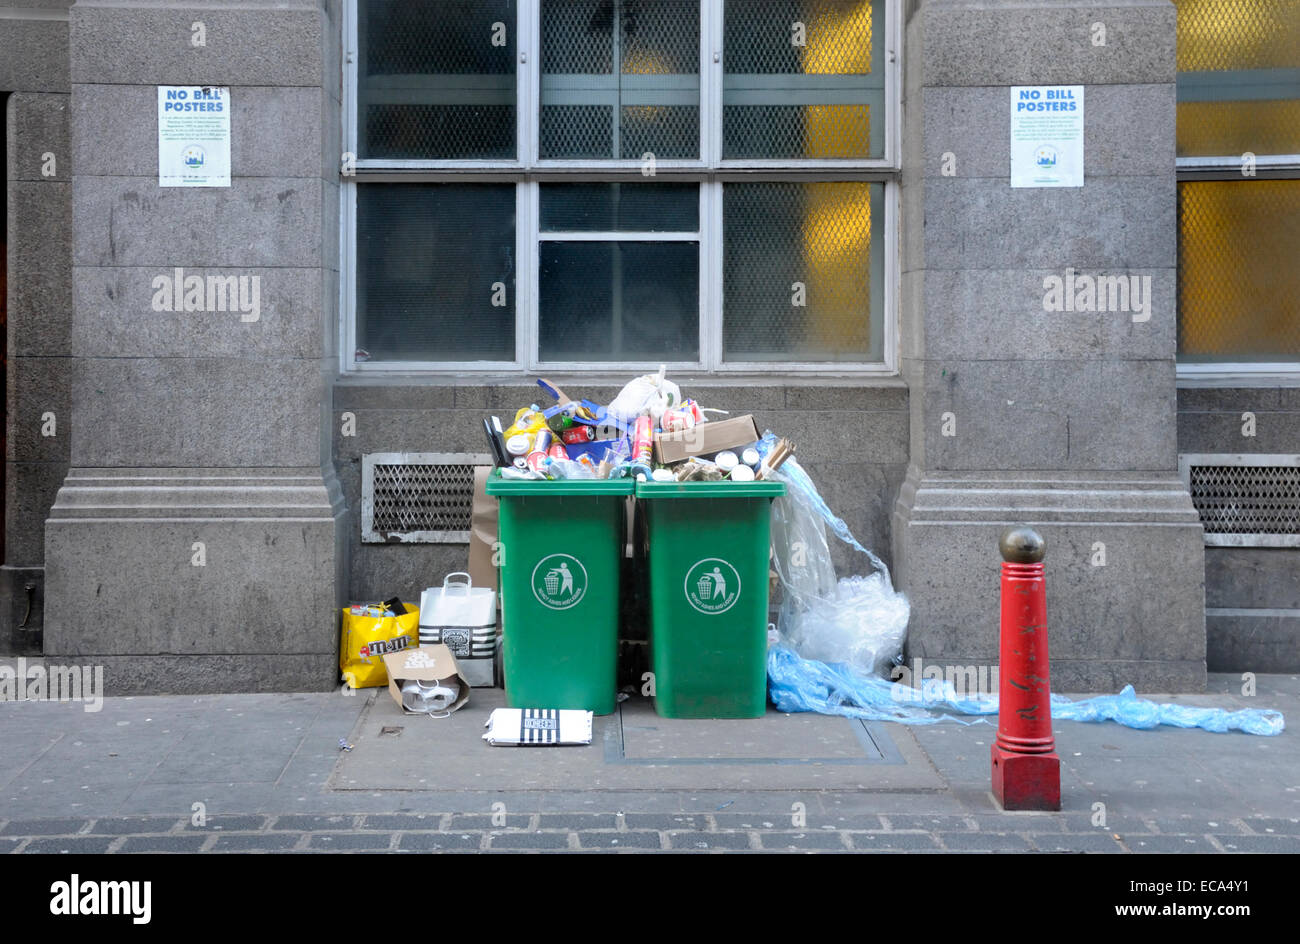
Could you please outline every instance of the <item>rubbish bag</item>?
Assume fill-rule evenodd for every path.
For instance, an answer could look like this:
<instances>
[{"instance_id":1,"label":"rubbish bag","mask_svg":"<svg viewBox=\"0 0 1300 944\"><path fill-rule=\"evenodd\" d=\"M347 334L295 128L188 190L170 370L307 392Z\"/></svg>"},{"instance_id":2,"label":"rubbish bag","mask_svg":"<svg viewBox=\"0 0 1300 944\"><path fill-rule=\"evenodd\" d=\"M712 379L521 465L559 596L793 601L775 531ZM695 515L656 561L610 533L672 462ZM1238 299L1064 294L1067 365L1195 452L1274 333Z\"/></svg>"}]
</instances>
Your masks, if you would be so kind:
<instances>
[{"instance_id":1,"label":"rubbish bag","mask_svg":"<svg viewBox=\"0 0 1300 944\"><path fill-rule=\"evenodd\" d=\"M950 680L927 679L917 688L862 673L843 663L829 664L802 658L788 646L776 645L768 650L769 699L783 712L815 712L871 721L890 721L918 725L952 722L964 724L985 723L998 713L997 696L958 697ZM1051 695L1052 719L1086 722L1114 721L1126 727L1147 731L1161 725L1200 729L1216 733L1236 731L1263 736L1278 736L1285 728L1283 713L1268 709L1244 709L1236 711L1155 702L1138 698L1130 684L1119 693L1075 701L1061 695Z\"/></svg>"},{"instance_id":2,"label":"rubbish bag","mask_svg":"<svg viewBox=\"0 0 1300 944\"><path fill-rule=\"evenodd\" d=\"M657 375L644 375L636 378L624 386L618 395L608 406L607 415L630 427L639 416L648 412L657 422L665 410L680 405L682 401L679 387L675 383L665 380L665 367L661 366Z\"/></svg>"},{"instance_id":3,"label":"rubbish bag","mask_svg":"<svg viewBox=\"0 0 1300 944\"><path fill-rule=\"evenodd\" d=\"M845 523L832 513L797 460L791 456L771 477L787 484L787 494L773 501L772 540L776 570L784 592L776 626L781 640L804 658L828 663L843 662L867 674L885 675L901 656L910 609L906 596L893 590L887 565L854 538ZM837 578L827 535L827 526L834 536L867 556L874 573ZM765 457L775 444L775 437L768 431L759 443L759 453Z\"/></svg>"},{"instance_id":4,"label":"rubbish bag","mask_svg":"<svg viewBox=\"0 0 1300 944\"><path fill-rule=\"evenodd\" d=\"M407 605L403 614L392 616L368 615L383 612L382 605L377 607L343 608L342 613L339 660L343 684L354 689L388 685L389 678L383 659L384 654L419 646L419 608Z\"/></svg>"}]
</instances>

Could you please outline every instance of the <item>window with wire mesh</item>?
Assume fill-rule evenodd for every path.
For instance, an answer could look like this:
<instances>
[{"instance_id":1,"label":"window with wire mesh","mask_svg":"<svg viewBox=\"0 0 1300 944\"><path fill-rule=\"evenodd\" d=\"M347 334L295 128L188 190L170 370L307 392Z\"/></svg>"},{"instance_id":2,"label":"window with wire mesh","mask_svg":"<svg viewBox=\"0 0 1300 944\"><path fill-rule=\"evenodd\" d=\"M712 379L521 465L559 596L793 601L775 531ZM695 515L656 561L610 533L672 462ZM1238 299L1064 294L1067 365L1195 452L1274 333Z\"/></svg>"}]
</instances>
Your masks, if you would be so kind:
<instances>
[{"instance_id":1,"label":"window with wire mesh","mask_svg":"<svg viewBox=\"0 0 1300 944\"><path fill-rule=\"evenodd\" d=\"M509 0L361 0L358 6L358 119L359 157L373 159L513 159L516 152L516 86L515 41L517 4Z\"/></svg>"},{"instance_id":2,"label":"window with wire mesh","mask_svg":"<svg viewBox=\"0 0 1300 944\"><path fill-rule=\"evenodd\" d=\"M474 488L474 464L427 461L377 462L370 466L370 474L363 482L363 508L369 508L368 525L363 519L363 542L383 542L401 540L407 542L452 543L467 542L469 538Z\"/></svg>"},{"instance_id":3,"label":"window with wire mesh","mask_svg":"<svg viewBox=\"0 0 1300 944\"><path fill-rule=\"evenodd\" d=\"M357 0L357 156L368 160L356 182L355 362L416 362L438 368L454 363L489 369L523 361L570 364L685 362L695 364L873 364L884 360L884 183L812 179L817 160L867 161L885 156L886 0L548 0L536 0L536 36L514 0ZM773 177L726 184L708 174L687 184L653 184L659 215L645 216L631 168L603 167L604 183L540 184L541 220L523 217L533 272L516 272L515 189L533 186L516 161L520 109L529 102L537 157L575 172L579 161L700 160L702 141L720 141L723 161L765 161ZM411 182L376 179L399 160L476 160L501 183L448 181L439 166L412 172ZM721 51L720 109L701 99L704 38ZM723 300L719 303L701 257L723 259ZM537 69L537 98L524 95L516 77L518 69ZM697 217L701 195L710 208L722 199L721 227ZM536 40L535 62L517 65Z\"/></svg>"},{"instance_id":4,"label":"window with wire mesh","mask_svg":"<svg viewBox=\"0 0 1300 944\"><path fill-rule=\"evenodd\" d=\"M879 360L883 351L883 239L873 239L873 224L883 219L883 185L863 182L763 182L724 184L723 292L723 348L727 362L760 362L778 360L819 362Z\"/></svg>"},{"instance_id":5,"label":"window with wire mesh","mask_svg":"<svg viewBox=\"0 0 1300 944\"><path fill-rule=\"evenodd\" d=\"M724 11L723 154L726 159L872 159L883 155L883 135L871 136L871 115L883 115L885 87L877 49L883 19L880 0L726 0Z\"/></svg>"},{"instance_id":6,"label":"window with wire mesh","mask_svg":"<svg viewBox=\"0 0 1300 944\"><path fill-rule=\"evenodd\" d=\"M1177 0L1177 122L1178 156L1228 156L1300 153L1300 0Z\"/></svg>"},{"instance_id":7,"label":"window with wire mesh","mask_svg":"<svg viewBox=\"0 0 1300 944\"><path fill-rule=\"evenodd\" d=\"M1182 176L1178 189L1178 356L1181 363L1292 363L1300 360L1300 269L1295 264L1297 242L1300 238L1300 176L1294 169L1261 173L1258 158L1300 155L1300 0L1177 0L1177 148Z\"/></svg>"},{"instance_id":8,"label":"window with wire mesh","mask_svg":"<svg viewBox=\"0 0 1300 944\"><path fill-rule=\"evenodd\" d=\"M647 151L659 159L687 159L699 157L700 7L698 0L543 0L541 11L541 92L539 156L544 159L640 159Z\"/></svg>"},{"instance_id":9,"label":"window with wire mesh","mask_svg":"<svg viewBox=\"0 0 1300 944\"><path fill-rule=\"evenodd\" d=\"M356 360L472 362L508 362L514 360L516 345L515 290L515 185L511 183L366 183L357 186L356 261Z\"/></svg>"},{"instance_id":10,"label":"window with wire mesh","mask_svg":"<svg viewBox=\"0 0 1300 944\"><path fill-rule=\"evenodd\" d=\"M1300 361L1300 204L1300 180L1237 180L1185 180L1178 183L1178 354L1184 362Z\"/></svg>"},{"instance_id":11,"label":"window with wire mesh","mask_svg":"<svg viewBox=\"0 0 1300 944\"><path fill-rule=\"evenodd\" d=\"M1206 535L1277 536L1300 536L1300 467L1293 465L1207 465L1190 465L1189 487L1194 506L1200 515Z\"/></svg>"}]
</instances>

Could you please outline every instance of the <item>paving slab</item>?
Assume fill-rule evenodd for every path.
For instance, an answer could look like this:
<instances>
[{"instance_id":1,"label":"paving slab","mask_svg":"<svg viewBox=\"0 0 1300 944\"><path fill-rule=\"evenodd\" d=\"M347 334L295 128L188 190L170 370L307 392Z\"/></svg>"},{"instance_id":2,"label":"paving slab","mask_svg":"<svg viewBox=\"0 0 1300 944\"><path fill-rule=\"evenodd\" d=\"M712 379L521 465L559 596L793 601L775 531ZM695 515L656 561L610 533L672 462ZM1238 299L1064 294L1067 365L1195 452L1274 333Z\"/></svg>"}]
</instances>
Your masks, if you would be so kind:
<instances>
[{"instance_id":1,"label":"paving slab","mask_svg":"<svg viewBox=\"0 0 1300 944\"><path fill-rule=\"evenodd\" d=\"M467 705L444 719L405 715L393 699L381 696L368 702L352 738L354 749L344 753L328 786L337 791L444 790L658 791L707 785L713 791L729 789L779 791L943 789L943 782L906 728L875 725L838 717L770 711L761 719L739 720L664 719L656 715L648 699L634 698L621 703L614 714L595 718L592 745L547 747L492 747L482 740L483 726L492 710L505 705L504 691L477 688Z\"/></svg>"}]
</instances>

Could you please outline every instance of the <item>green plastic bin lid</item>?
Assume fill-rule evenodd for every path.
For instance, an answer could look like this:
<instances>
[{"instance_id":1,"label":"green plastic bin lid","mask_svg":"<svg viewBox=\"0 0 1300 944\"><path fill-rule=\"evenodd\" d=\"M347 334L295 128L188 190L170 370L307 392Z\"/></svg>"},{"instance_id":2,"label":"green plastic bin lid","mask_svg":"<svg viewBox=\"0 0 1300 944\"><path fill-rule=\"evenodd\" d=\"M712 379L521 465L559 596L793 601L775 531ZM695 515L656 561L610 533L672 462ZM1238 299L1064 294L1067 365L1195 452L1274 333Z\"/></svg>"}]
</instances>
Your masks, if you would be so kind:
<instances>
[{"instance_id":1,"label":"green plastic bin lid","mask_svg":"<svg viewBox=\"0 0 1300 944\"><path fill-rule=\"evenodd\" d=\"M636 496L640 498L707 498L711 499L728 498L775 498L786 494L785 483L769 481L735 482L725 480L721 481L657 482L649 481L636 483Z\"/></svg>"},{"instance_id":2,"label":"green plastic bin lid","mask_svg":"<svg viewBox=\"0 0 1300 944\"><path fill-rule=\"evenodd\" d=\"M484 490L491 496L629 496L633 494L635 481L630 478L611 480L550 480L502 479L500 469L495 469L488 477Z\"/></svg>"}]
</instances>

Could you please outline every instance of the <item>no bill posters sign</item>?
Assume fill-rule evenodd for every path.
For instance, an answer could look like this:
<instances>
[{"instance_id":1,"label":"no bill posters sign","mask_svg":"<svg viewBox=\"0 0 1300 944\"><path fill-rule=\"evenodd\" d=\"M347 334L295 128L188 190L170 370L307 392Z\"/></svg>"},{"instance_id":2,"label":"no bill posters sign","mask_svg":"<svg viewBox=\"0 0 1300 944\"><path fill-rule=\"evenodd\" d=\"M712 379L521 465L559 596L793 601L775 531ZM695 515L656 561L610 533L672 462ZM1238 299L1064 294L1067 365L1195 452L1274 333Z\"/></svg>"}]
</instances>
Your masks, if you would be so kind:
<instances>
[{"instance_id":1,"label":"no bill posters sign","mask_svg":"<svg viewBox=\"0 0 1300 944\"><path fill-rule=\"evenodd\" d=\"M230 87L204 86L158 86L158 151L160 187L230 187Z\"/></svg>"},{"instance_id":2,"label":"no bill posters sign","mask_svg":"<svg viewBox=\"0 0 1300 944\"><path fill-rule=\"evenodd\" d=\"M1084 86L1038 86L1010 87L1010 126L1011 188L1046 187L1082 187L1084 183Z\"/></svg>"}]
</instances>

